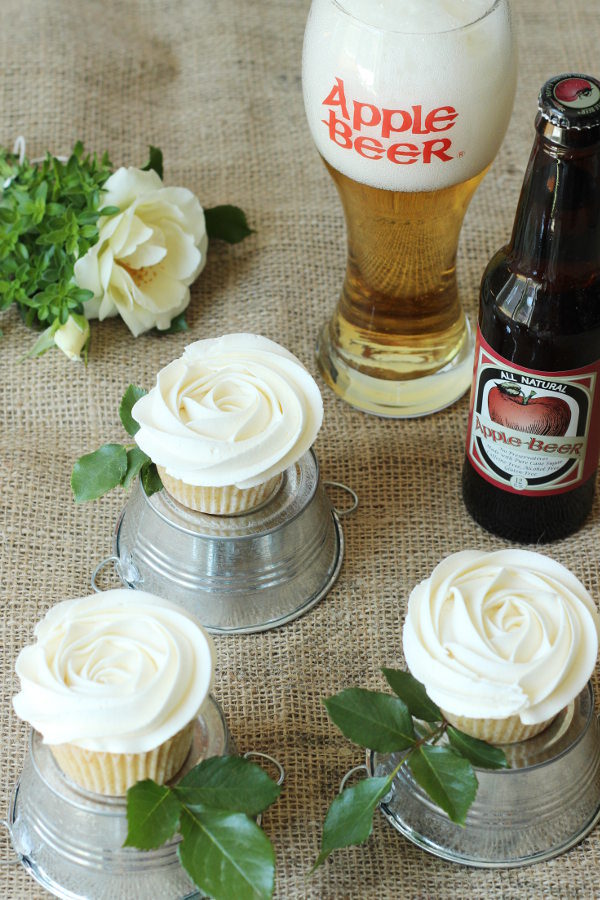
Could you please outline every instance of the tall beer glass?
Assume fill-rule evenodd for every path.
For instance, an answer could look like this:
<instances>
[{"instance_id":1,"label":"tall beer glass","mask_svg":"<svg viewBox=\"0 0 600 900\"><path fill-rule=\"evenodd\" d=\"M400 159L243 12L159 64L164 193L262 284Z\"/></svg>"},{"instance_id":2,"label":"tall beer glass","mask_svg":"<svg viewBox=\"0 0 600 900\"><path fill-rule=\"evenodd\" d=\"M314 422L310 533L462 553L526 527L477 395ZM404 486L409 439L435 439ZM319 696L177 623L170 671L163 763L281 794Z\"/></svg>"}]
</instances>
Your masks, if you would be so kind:
<instances>
[{"instance_id":1,"label":"tall beer glass","mask_svg":"<svg viewBox=\"0 0 600 900\"><path fill-rule=\"evenodd\" d=\"M365 411L395 417L423 415L440 409L456 400L471 385L473 338L458 297L455 264L460 229L467 206L498 150L510 118L516 84L516 54L508 0L313 0L306 29L303 56L303 91L311 133L340 194L346 219L348 250L346 275L335 314L322 330L317 350L320 369L329 385L350 404Z\"/></svg>"}]
</instances>

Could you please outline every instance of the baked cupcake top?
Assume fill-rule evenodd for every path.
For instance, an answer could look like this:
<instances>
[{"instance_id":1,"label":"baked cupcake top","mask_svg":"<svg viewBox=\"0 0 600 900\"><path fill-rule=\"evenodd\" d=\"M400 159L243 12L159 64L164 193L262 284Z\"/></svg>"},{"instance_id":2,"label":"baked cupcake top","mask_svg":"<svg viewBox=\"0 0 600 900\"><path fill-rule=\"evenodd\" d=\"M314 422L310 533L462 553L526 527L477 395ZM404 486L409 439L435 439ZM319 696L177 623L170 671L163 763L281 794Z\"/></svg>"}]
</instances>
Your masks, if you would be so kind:
<instances>
[{"instance_id":1,"label":"baked cupcake top","mask_svg":"<svg viewBox=\"0 0 600 900\"><path fill-rule=\"evenodd\" d=\"M35 629L36 642L21 651L16 662L16 671L21 683L21 691L12 699L15 712L42 734L45 744L71 743L88 750L118 753L141 753L158 747L194 719L210 690L214 662L212 641L192 617L181 608L146 592L115 589L82 598L64 601L51 608Z\"/></svg>"},{"instance_id":2,"label":"baked cupcake top","mask_svg":"<svg viewBox=\"0 0 600 900\"><path fill-rule=\"evenodd\" d=\"M169 364L158 373L156 386L133 406L132 415L140 427L134 438L142 450L171 476L191 485L213 487L233 485L243 489L256 486L281 473L311 447L322 423L323 407L320 392L314 380L299 360L287 350L269 339L254 334L230 334L219 338L199 341L187 347L182 357Z\"/></svg>"},{"instance_id":3,"label":"baked cupcake top","mask_svg":"<svg viewBox=\"0 0 600 900\"><path fill-rule=\"evenodd\" d=\"M425 685L428 694L437 705L454 716L501 719L518 714L523 724L532 725L553 717L584 688L594 668L598 652L599 615L591 596L577 578L558 562L535 552L511 549L492 552L464 551L449 556L436 567L429 578L417 585L411 593L403 633L405 660L412 674Z\"/></svg>"}]
</instances>

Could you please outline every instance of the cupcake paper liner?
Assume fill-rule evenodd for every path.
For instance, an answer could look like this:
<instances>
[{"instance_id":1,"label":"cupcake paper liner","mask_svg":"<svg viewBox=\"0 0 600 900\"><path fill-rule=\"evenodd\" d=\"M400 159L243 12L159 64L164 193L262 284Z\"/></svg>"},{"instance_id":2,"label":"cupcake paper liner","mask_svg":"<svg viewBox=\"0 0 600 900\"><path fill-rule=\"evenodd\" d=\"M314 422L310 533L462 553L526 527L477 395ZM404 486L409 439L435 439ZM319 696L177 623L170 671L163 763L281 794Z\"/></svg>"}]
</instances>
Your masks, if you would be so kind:
<instances>
[{"instance_id":1,"label":"cupcake paper liner","mask_svg":"<svg viewBox=\"0 0 600 900\"><path fill-rule=\"evenodd\" d=\"M492 744L509 744L526 740L542 732L553 721L554 717L539 723L528 725L522 723L520 717L516 715L501 719L474 718L455 716L443 710L441 711L448 722L459 730L474 737Z\"/></svg>"},{"instance_id":2,"label":"cupcake paper liner","mask_svg":"<svg viewBox=\"0 0 600 900\"><path fill-rule=\"evenodd\" d=\"M72 744L50 745L51 752L65 775L78 785L94 793L113 796L123 796L136 782L149 778L160 784L166 783L181 769L191 747L193 735L193 722L158 747L144 753L115 753L91 751Z\"/></svg>"},{"instance_id":3,"label":"cupcake paper liner","mask_svg":"<svg viewBox=\"0 0 600 900\"><path fill-rule=\"evenodd\" d=\"M200 512L216 515L233 515L249 511L263 504L273 493L281 481L281 475L276 476L259 485L245 489L240 489L233 485L218 487L207 487L190 485L167 474L163 467L158 466L158 472L164 487L173 498L188 508Z\"/></svg>"}]
</instances>

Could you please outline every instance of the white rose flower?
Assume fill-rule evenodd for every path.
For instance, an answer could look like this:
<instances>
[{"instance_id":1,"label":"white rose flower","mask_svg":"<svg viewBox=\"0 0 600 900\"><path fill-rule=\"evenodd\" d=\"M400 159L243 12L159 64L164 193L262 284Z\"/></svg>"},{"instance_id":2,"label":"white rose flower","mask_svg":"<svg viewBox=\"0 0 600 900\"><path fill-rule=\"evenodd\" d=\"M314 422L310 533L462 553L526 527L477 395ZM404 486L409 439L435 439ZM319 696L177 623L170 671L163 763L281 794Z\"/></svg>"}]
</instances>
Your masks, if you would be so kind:
<instances>
[{"instance_id":1,"label":"white rose flower","mask_svg":"<svg viewBox=\"0 0 600 900\"><path fill-rule=\"evenodd\" d=\"M83 349L89 337L90 333L89 323L85 316L74 314L70 314L66 323L58 327L53 335L54 343L58 347L72 360L79 360Z\"/></svg>"},{"instance_id":2,"label":"white rose flower","mask_svg":"<svg viewBox=\"0 0 600 900\"><path fill-rule=\"evenodd\" d=\"M173 319L188 306L190 299L189 286L204 267L208 242L203 210L193 192L181 187L165 187L156 172L121 167L104 184L103 206L117 206L121 211L117 215L99 218L99 240L75 263L74 276L79 287L93 291L95 297L83 305L86 317L101 319L120 314L135 337L152 328L167 329Z\"/></svg>"}]
</instances>

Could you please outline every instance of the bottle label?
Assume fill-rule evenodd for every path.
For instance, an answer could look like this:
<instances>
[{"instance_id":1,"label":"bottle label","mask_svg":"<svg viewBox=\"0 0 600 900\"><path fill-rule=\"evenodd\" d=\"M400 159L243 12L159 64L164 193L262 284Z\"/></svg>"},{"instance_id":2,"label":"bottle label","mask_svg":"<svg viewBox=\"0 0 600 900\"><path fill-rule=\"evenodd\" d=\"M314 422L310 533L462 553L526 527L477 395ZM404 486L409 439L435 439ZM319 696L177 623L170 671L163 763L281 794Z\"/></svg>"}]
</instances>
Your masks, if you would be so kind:
<instances>
[{"instance_id":1,"label":"bottle label","mask_svg":"<svg viewBox=\"0 0 600 900\"><path fill-rule=\"evenodd\" d=\"M600 361L581 369L548 373L520 367L499 356L487 343L478 329L475 353L474 377L467 435L467 456L478 473L491 483L509 492L529 496L557 494L571 490L589 478L596 469L600 444L600 392L598 388Z\"/></svg>"}]
</instances>

